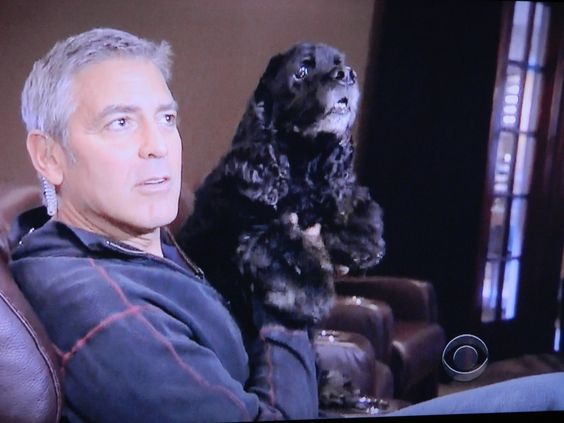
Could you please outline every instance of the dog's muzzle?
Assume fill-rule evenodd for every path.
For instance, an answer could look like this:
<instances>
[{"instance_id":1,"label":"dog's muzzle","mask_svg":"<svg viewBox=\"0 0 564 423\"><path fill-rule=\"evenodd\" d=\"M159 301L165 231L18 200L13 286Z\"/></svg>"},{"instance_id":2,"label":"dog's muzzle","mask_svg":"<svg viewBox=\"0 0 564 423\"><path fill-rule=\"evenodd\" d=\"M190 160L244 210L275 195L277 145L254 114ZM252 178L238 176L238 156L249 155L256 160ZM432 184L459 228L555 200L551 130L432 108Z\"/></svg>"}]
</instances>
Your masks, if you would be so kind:
<instances>
[{"instance_id":1,"label":"dog's muzzle","mask_svg":"<svg viewBox=\"0 0 564 423\"><path fill-rule=\"evenodd\" d=\"M349 115L351 111L356 110L356 101L358 100L357 75L355 71L350 66L335 66L329 73L330 88L317 98L328 106L326 110L326 116L331 115Z\"/></svg>"}]
</instances>

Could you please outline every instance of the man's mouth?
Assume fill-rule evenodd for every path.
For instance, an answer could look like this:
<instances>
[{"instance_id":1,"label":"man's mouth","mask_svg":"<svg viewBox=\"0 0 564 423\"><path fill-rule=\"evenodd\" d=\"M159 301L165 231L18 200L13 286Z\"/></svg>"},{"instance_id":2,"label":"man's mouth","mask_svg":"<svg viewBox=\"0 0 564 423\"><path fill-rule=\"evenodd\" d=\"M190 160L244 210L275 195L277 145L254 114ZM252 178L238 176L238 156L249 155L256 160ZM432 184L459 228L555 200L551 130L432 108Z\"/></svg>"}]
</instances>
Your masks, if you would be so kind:
<instances>
[{"instance_id":1,"label":"man's mouth","mask_svg":"<svg viewBox=\"0 0 564 423\"><path fill-rule=\"evenodd\" d=\"M171 178L165 177L154 177L156 178L151 178L143 181L138 185L156 185L161 184L166 182Z\"/></svg>"},{"instance_id":2,"label":"man's mouth","mask_svg":"<svg viewBox=\"0 0 564 423\"><path fill-rule=\"evenodd\" d=\"M139 182L136 186L141 192L146 193L154 193L168 191L171 186L171 178L168 176L161 176L157 177L153 177L145 179Z\"/></svg>"}]
</instances>

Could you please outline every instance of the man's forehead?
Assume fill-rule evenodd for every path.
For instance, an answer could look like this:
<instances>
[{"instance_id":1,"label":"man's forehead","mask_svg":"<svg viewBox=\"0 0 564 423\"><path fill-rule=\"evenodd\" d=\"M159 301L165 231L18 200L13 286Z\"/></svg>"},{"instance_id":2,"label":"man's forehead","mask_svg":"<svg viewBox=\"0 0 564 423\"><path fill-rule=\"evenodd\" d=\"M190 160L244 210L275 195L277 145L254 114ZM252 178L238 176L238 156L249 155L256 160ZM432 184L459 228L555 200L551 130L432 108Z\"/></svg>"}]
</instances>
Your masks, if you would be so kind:
<instances>
[{"instance_id":1,"label":"man's forehead","mask_svg":"<svg viewBox=\"0 0 564 423\"><path fill-rule=\"evenodd\" d=\"M79 103L85 103L98 109L116 106L125 107L141 107L149 105L156 107L163 105L176 104L161 72L153 63L145 59L116 57L107 59L87 65L74 75L72 82L74 99Z\"/></svg>"}]
</instances>

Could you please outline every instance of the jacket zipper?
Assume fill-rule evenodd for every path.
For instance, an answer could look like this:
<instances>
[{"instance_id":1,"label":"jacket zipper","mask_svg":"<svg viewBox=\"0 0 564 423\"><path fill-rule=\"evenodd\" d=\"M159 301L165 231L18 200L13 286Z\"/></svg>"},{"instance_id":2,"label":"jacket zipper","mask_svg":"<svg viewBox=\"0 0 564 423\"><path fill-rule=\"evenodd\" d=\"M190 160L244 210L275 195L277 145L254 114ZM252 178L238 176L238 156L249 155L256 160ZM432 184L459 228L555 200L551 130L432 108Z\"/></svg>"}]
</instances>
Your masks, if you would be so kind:
<instances>
[{"instance_id":1,"label":"jacket zipper","mask_svg":"<svg viewBox=\"0 0 564 423\"><path fill-rule=\"evenodd\" d=\"M130 249L114 242L106 240L105 245L110 248L124 253L158 261L164 263L168 265L173 265L183 270L182 268L173 262L156 256L150 255L145 252L134 249ZM178 250L182 258L188 266L192 271L199 279L204 280L204 274L203 270L196 265L178 248L177 244L173 241L174 245Z\"/></svg>"}]
</instances>

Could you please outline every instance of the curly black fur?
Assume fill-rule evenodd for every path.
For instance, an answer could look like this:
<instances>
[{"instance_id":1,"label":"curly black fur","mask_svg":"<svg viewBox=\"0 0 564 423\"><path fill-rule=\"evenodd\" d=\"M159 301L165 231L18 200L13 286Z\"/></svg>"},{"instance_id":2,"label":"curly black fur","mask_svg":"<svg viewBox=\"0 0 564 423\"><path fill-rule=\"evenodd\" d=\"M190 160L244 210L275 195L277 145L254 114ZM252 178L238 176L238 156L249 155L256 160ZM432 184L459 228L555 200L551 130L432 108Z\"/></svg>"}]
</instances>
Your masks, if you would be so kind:
<instances>
[{"instance_id":1,"label":"curly black fur","mask_svg":"<svg viewBox=\"0 0 564 423\"><path fill-rule=\"evenodd\" d=\"M248 323L251 293L273 308L299 321L315 322L324 317L332 305L334 294L333 279L336 265L345 266L352 272L364 271L376 265L384 255L383 229L381 208L372 199L368 190L357 183L354 171L354 147L350 132L355 119L359 95L355 72L346 65L344 55L334 48L323 44L300 43L271 59L252 97L228 151L196 192L194 210L180 231L178 243L206 273L208 279L228 300L236 317ZM316 224L320 229L320 235L315 234Z\"/></svg>"}]
</instances>

